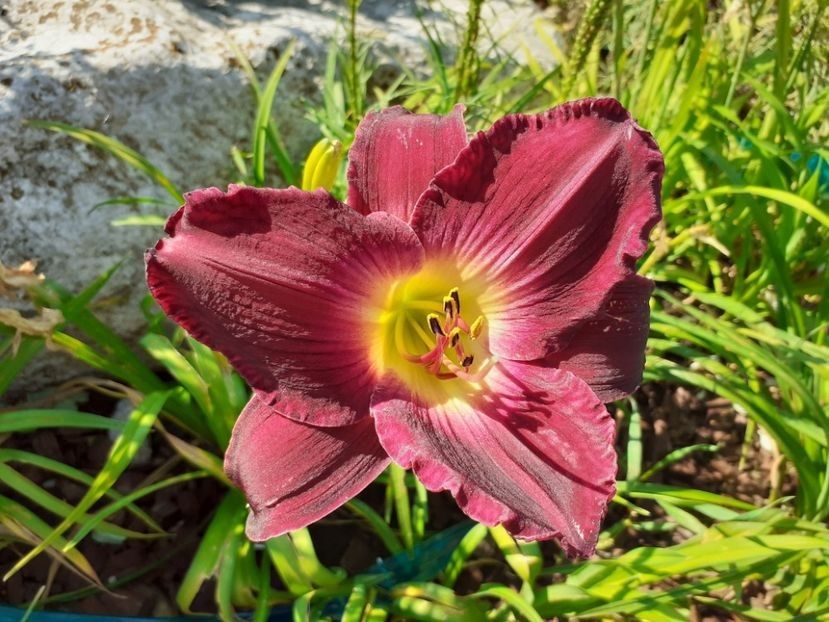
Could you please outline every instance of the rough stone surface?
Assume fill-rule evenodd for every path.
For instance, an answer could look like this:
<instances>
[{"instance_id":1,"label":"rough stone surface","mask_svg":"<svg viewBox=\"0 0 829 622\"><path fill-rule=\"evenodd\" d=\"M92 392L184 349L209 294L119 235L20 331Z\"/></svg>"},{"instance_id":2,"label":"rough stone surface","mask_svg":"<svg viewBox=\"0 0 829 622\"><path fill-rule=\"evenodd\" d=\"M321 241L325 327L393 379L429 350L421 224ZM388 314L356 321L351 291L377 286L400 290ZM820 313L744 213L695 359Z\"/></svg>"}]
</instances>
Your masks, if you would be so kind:
<instances>
[{"instance_id":1,"label":"rough stone surface","mask_svg":"<svg viewBox=\"0 0 829 622\"><path fill-rule=\"evenodd\" d=\"M147 196L170 200L169 212L176 207L171 198L144 176L114 158L69 138L23 124L26 119L56 120L92 129L117 138L146 156L182 190L235 181L229 153L232 146L247 147L254 106L245 77L229 44L235 43L264 77L292 38L298 43L279 90L275 112L289 150L299 158L318 137L318 131L306 117L309 102L318 98L327 47L331 37L344 37L345 2L287 0L273 3L185 2L178 0L11 0L0 4L0 261L8 265L35 258L43 273L75 292L121 259L122 267L104 292L98 310L105 321L130 339L141 331L142 319L138 304L144 293L142 251L156 240L160 231L145 227L112 227L111 220L140 211L134 207L92 207L116 196ZM360 33L377 41L392 63L399 57L415 69L424 57L424 41L409 2L366 1L361 5ZM500 43L518 51L525 42L537 12L532 2L501 2L485 6ZM24 391L58 381L78 372L68 361L50 353L15 385ZM457 1L426 12L449 42L464 22L463 2Z\"/></svg>"}]
</instances>

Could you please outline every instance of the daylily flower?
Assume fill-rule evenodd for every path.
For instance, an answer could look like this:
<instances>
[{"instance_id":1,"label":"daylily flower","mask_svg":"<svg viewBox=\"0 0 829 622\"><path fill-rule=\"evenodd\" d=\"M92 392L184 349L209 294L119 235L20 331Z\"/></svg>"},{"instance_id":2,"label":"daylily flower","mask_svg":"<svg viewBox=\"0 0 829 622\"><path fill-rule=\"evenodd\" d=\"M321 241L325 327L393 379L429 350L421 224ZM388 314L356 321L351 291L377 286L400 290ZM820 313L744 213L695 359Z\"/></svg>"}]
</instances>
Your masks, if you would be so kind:
<instances>
[{"instance_id":1,"label":"daylily flower","mask_svg":"<svg viewBox=\"0 0 829 622\"><path fill-rule=\"evenodd\" d=\"M664 163L655 142L614 99L590 99L569 103L539 115L509 115L468 141L460 106L447 116L416 115L396 107L365 117L350 152L348 205L325 193L230 186L227 194L215 188L193 191L167 225L167 234L147 256L148 286L163 310L197 339L226 355L255 391L238 420L224 461L228 475L245 493L251 507L247 535L257 542L309 524L336 509L367 486L392 461L412 470L429 491L449 490L467 516L488 525L501 524L517 537L529 540L557 538L570 555L588 555L594 550L602 517L615 487L614 423L603 403L630 393L641 379L651 282L635 274L633 265L646 249L648 232L660 217L659 192Z\"/></svg>"}]
</instances>

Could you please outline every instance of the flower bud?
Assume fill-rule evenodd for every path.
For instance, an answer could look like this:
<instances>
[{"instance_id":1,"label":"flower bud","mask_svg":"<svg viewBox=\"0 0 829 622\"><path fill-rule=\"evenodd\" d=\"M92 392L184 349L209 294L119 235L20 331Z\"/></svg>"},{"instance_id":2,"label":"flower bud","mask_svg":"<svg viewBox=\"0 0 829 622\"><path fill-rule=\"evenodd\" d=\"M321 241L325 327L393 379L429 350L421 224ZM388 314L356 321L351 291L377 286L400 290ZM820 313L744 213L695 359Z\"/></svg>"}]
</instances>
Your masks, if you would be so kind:
<instances>
[{"instance_id":1,"label":"flower bud","mask_svg":"<svg viewBox=\"0 0 829 622\"><path fill-rule=\"evenodd\" d=\"M323 138L313 147L309 154L304 167L302 181L302 189L308 191L322 188L330 191L334 185L339 169L343 154L342 145L339 141Z\"/></svg>"}]
</instances>

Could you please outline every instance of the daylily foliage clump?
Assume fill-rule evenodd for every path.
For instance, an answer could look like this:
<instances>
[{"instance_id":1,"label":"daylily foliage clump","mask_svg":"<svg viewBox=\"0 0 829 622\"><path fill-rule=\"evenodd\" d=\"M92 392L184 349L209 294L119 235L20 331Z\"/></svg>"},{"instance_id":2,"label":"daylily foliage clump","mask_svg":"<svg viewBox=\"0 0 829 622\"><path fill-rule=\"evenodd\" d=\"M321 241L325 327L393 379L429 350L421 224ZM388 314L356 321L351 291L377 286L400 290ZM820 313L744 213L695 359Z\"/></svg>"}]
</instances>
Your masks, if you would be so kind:
<instances>
[{"instance_id":1,"label":"daylily foliage clump","mask_svg":"<svg viewBox=\"0 0 829 622\"><path fill-rule=\"evenodd\" d=\"M392 461L412 471L430 491L449 490L465 513L484 524L502 524L517 537L533 540L557 538L570 555L590 555L615 482L614 423L603 403L629 394L641 380L651 282L635 274L634 264L646 249L648 232L660 217L659 194L663 165L656 143L614 99L588 99L565 104L540 115L510 115L468 141L460 106L450 116L416 115L396 107L366 116L349 154L347 205L323 191L238 187L196 190L167 224L167 235L146 257L149 288L165 312L199 340L226 355L255 391L237 422L224 464L231 479L246 493L251 509L246 531L251 539L263 540L314 522L360 492Z\"/></svg>"}]
</instances>

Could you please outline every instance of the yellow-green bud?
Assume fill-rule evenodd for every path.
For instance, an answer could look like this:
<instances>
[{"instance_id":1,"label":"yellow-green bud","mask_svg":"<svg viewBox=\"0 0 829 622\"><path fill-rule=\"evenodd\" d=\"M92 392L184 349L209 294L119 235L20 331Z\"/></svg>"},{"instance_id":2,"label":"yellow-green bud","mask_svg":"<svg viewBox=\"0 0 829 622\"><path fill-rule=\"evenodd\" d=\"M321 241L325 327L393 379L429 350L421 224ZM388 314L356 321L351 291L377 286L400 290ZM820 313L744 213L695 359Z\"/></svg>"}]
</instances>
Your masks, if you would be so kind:
<instances>
[{"instance_id":1,"label":"yellow-green bud","mask_svg":"<svg viewBox=\"0 0 829 622\"><path fill-rule=\"evenodd\" d=\"M330 191L336 180L343 154L342 145L339 141L323 138L313 147L309 154L304 167L302 181L302 189L310 191L322 188Z\"/></svg>"}]
</instances>

